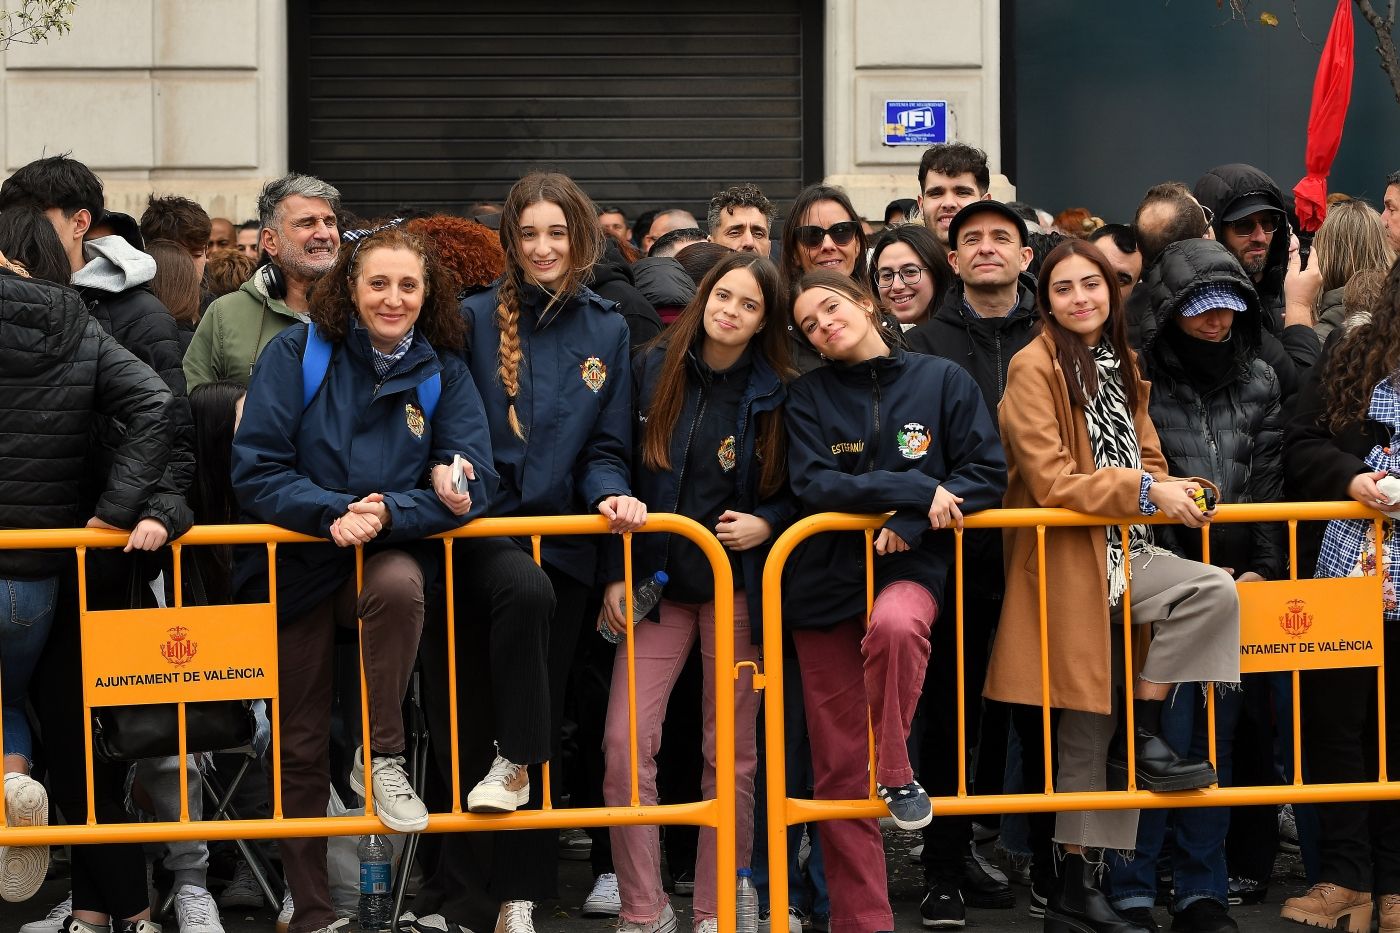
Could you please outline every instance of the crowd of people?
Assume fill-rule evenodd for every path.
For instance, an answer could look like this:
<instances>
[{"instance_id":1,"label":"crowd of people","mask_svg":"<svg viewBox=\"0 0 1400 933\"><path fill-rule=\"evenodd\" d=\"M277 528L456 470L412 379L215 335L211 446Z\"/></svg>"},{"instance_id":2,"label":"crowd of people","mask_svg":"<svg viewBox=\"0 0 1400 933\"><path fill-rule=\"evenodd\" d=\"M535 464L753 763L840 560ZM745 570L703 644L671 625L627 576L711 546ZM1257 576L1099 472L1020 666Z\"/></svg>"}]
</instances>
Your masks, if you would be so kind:
<instances>
[{"instance_id":1,"label":"crowd of people","mask_svg":"<svg viewBox=\"0 0 1400 933\"><path fill-rule=\"evenodd\" d=\"M107 528L127 535L125 547L87 556L86 605L107 610L163 604L178 577L186 604L277 603L281 804L285 817L325 816L336 787L369 797L387 829L417 833L457 795L474 814L540 807L550 761L555 803L628 806L635 786L642 805L714 796L716 580L702 551L678 535L633 537L632 579L665 582L659 604L634 625L627 617L622 533L644 529L649 511L683 514L711 530L730 556L735 660L785 664L788 793L844 800L868 795L867 741L873 735L875 789L898 828L923 831L924 927L962 928L968 907L1011 908L1021 883L1049 933L1138 933L1159 928L1152 908L1165 895L1175 931L1234 931L1229 905L1264 900L1280 840L1302 842L1310 889L1282 903L1283 917L1326 928L1400 930L1399 803L1091 811L972 818L934 814L929 798L956 793L964 766L972 794L1039 790L1084 791L1126 788L1130 746L1137 788L1159 792L1292 781L1290 704L1301 703L1307 781L1361 783L1377 776L1376 679L1341 671L1305 671L1297 698L1287 677L1240 674L1238 582L1385 573L1385 620L1400 620L1391 573L1400 539L1342 519L1301 531L1295 568L1280 525L1226 525L1201 542L1217 503L1348 499L1392 511L1386 478L1400 475L1400 173L1387 177L1383 210L1338 194L1314 237L1296 235L1288 199L1263 171L1240 163L1152 187L1124 222L992 200L985 154L955 142L922 153L916 198L892 201L877 231L833 185L804 188L785 215L752 183L719 190L703 220L677 207L630 218L558 173L527 174L495 205L356 218L328 181L293 173L263 187L256 219L237 225L180 196L152 197L140 220L105 209L101 180L66 155L32 161L0 185L0 528ZM589 858L595 881L583 914L616 917L623 933L674 933L673 897L690 895L696 933L718 928L714 831L621 825L607 830L446 833L423 837L424 882L398 926L413 933L533 933L533 905L555 896L559 857ZM5 807L10 826L88 820L77 567L65 551L0 551ZM791 829L788 917L768 910L759 698L748 667L734 678L737 863L755 871L765 932L867 933L894 930L879 821L840 820ZM70 895L23 933L154 933L145 852L133 842L72 847ZM196 757L94 763L96 820L178 819L184 780L193 819L205 812ZM259 900L241 860L216 901L208 843L170 843L158 855L183 933L223 933L218 909ZM282 933L330 933L350 922L331 895L325 837L281 839ZM823 534L801 544L784 570L782 643L763 643L761 571L774 538L799 517L833 510L887 514L868 557L860 534ZM960 608L953 582L954 534L969 514L1002 506L1169 518L1172 524L966 532ZM424 540L481 516L601 514L611 536L519 539ZM269 522L322 540L277 548L274 579L263 548L188 548L177 576L168 546L194 523ZM0 897L32 898L51 864L47 846L10 847L0 857ZM412 767L406 705L416 676L431 744L423 770ZM961 613L967 742L960 744L955 611ZM360 746L355 657L361 648L371 730ZM239 799L248 816L268 813L266 781L250 780ZM1122 641L1125 612L1139 633L1129 666ZM1400 696L1400 659L1387 664L1386 696ZM1400 742L1398 715L1385 717L1387 749ZM1204 699L1214 689L1214 761ZM995 867L976 846L996 833Z\"/></svg>"}]
</instances>

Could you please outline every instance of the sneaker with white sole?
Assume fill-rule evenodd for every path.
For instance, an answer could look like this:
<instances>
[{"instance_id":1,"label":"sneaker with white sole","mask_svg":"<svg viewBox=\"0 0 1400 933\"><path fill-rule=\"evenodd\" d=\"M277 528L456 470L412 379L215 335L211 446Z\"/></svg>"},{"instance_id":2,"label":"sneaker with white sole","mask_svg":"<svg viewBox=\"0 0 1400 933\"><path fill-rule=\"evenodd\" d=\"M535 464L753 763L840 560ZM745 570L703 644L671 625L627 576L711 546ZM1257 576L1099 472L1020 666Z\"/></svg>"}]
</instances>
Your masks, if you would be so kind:
<instances>
[{"instance_id":1,"label":"sneaker with white sole","mask_svg":"<svg viewBox=\"0 0 1400 933\"><path fill-rule=\"evenodd\" d=\"M9 902L21 902L33 897L45 880L49 864L49 847L45 845L5 847L0 862L0 897ZM6 818L8 826L42 826L48 824L48 798L45 788L26 774L16 772L5 775L4 788Z\"/></svg>"},{"instance_id":2,"label":"sneaker with white sole","mask_svg":"<svg viewBox=\"0 0 1400 933\"><path fill-rule=\"evenodd\" d=\"M217 905L209 892L203 887L192 884L185 884L178 889L174 897L174 905L180 933L224 933Z\"/></svg>"},{"instance_id":3,"label":"sneaker with white sole","mask_svg":"<svg viewBox=\"0 0 1400 933\"><path fill-rule=\"evenodd\" d=\"M72 914L72 895L71 890L64 899L52 907L44 918L23 924L19 929L20 933L60 933L63 927L65 919Z\"/></svg>"},{"instance_id":4,"label":"sneaker with white sole","mask_svg":"<svg viewBox=\"0 0 1400 933\"><path fill-rule=\"evenodd\" d=\"M240 858L236 865L233 876L218 897L218 905L222 908L230 909L237 908L257 908L263 904L263 895L250 866L247 861Z\"/></svg>"},{"instance_id":5,"label":"sneaker with white sole","mask_svg":"<svg viewBox=\"0 0 1400 933\"><path fill-rule=\"evenodd\" d=\"M286 887L284 891L280 910L276 920L276 933L288 933L290 923L294 914L294 905L290 888Z\"/></svg>"},{"instance_id":6,"label":"sneaker with white sole","mask_svg":"<svg viewBox=\"0 0 1400 933\"><path fill-rule=\"evenodd\" d=\"M427 809L414 790L403 767L405 760L402 755L372 757L370 766L373 789L375 815L389 828L401 833L416 833L427 828L429 817ZM362 797L365 797L363 751L362 747L357 749L348 777L351 788Z\"/></svg>"},{"instance_id":7,"label":"sneaker with white sole","mask_svg":"<svg viewBox=\"0 0 1400 933\"><path fill-rule=\"evenodd\" d=\"M530 787L526 765L513 763L498 754L487 774L468 795L468 811L475 813L513 812L528 802L530 795Z\"/></svg>"},{"instance_id":8,"label":"sneaker with white sole","mask_svg":"<svg viewBox=\"0 0 1400 933\"><path fill-rule=\"evenodd\" d=\"M601 874L596 878L590 893L582 904L581 915L586 918L599 917L617 917L621 910L619 885L616 874L609 872Z\"/></svg>"},{"instance_id":9,"label":"sneaker with white sole","mask_svg":"<svg viewBox=\"0 0 1400 933\"><path fill-rule=\"evenodd\" d=\"M718 933L718 919L712 917L701 921L693 927L694 933Z\"/></svg>"},{"instance_id":10,"label":"sneaker with white sole","mask_svg":"<svg viewBox=\"0 0 1400 933\"><path fill-rule=\"evenodd\" d=\"M514 900L505 902L501 906L494 933L536 933L533 924L533 916L534 902L526 900Z\"/></svg>"},{"instance_id":11,"label":"sneaker with white sole","mask_svg":"<svg viewBox=\"0 0 1400 933\"><path fill-rule=\"evenodd\" d=\"M109 933L110 928L109 924L93 924L78 920L70 916L64 919L61 928L61 933Z\"/></svg>"},{"instance_id":12,"label":"sneaker with white sole","mask_svg":"<svg viewBox=\"0 0 1400 933\"><path fill-rule=\"evenodd\" d=\"M341 917L331 923L327 926L313 932L316 933L336 933L338 931L349 927L350 919L345 917Z\"/></svg>"},{"instance_id":13,"label":"sneaker with white sole","mask_svg":"<svg viewBox=\"0 0 1400 933\"><path fill-rule=\"evenodd\" d=\"M801 913L795 907L789 907L788 916L788 933L802 933L803 926ZM759 933L771 933L771 910L762 910L758 918L758 927ZM712 921L717 925L717 919Z\"/></svg>"},{"instance_id":14,"label":"sneaker with white sole","mask_svg":"<svg viewBox=\"0 0 1400 933\"><path fill-rule=\"evenodd\" d=\"M658 917L649 922L638 922L624 921L619 924L617 928L618 933L674 933L677 926L677 918L671 905L667 903Z\"/></svg>"},{"instance_id":15,"label":"sneaker with white sole","mask_svg":"<svg viewBox=\"0 0 1400 933\"><path fill-rule=\"evenodd\" d=\"M932 818L932 808L927 794L916 780L905 785L893 787L877 784L878 796L886 805L895 823L900 829L908 831L921 829L929 824Z\"/></svg>"}]
</instances>

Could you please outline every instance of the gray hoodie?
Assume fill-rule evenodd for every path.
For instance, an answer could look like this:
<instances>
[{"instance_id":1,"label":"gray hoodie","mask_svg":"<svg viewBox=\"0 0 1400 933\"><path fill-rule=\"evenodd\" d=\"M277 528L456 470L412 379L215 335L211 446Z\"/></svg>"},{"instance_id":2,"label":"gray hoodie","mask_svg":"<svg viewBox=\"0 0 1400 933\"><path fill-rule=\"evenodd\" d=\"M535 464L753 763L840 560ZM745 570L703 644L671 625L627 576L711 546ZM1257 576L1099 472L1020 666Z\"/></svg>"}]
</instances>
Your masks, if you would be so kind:
<instances>
[{"instance_id":1,"label":"gray hoodie","mask_svg":"<svg viewBox=\"0 0 1400 933\"><path fill-rule=\"evenodd\" d=\"M118 234L87 240L82 246L87 263L72 276L71 284L75 287L84 287L115 294L149 282L155 277L156 263L152 257L134 247Z\"/></svg>"}]
</instances>

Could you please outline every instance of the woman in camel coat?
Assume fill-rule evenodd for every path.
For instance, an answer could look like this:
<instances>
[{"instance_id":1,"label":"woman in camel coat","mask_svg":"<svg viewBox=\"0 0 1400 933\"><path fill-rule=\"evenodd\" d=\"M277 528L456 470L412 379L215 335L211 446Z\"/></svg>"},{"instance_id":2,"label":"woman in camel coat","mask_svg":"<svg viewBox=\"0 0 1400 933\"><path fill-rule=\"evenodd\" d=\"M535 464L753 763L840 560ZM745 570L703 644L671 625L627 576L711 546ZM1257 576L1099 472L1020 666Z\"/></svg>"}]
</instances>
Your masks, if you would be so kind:
<instances>
[{"instance_id":1,"label":"woman in camel coat","mask_svg":"<svg viewBox=\"0 0 1400 933\"><path fill-rule=\"evenodd\" d=\"M1110 755L1117 707L1114 686L1123 684L1121 628L1123 603L1130 600L1132 622L1153 624L1154 640L1133 689L1137 783L1148 790L1181 790L1215 782L1210 762L1180 758L1159 735L1162 704L1172 685L1199 681L1238 683L1238 602L1231 577L1223 570L1177 557L1153 545L1149 526L1134 525L1125 555L1119 526L1110 539L1102 527L1047 529L1046 556L1050 704L1056 712L1057 791L1105 790L1111 758L1123 759L1125 752ZM1110 516L1165 514L1194 529L1208 521L1192 499L1204 481L1170 478L1148 412L1148 384L1140 378L1130 349L1111 267L1096 246L1068 240L1045 259L1037 292L1043 332L1013 359L999 414L1008 465L1007 508L1057 507ZM1006 530L1006 594L984 692L990 699L1041 707L1038 555L1035 528ZM1047 906L1047 931L1057 922L1106 929L1121 922L1098 893L1081 854L1084 848L1129 850L1135 847L1137 810L1062 812L1056 819L1054 838L1066 851L1061 879Z\"/></svg>"}]
</instances>

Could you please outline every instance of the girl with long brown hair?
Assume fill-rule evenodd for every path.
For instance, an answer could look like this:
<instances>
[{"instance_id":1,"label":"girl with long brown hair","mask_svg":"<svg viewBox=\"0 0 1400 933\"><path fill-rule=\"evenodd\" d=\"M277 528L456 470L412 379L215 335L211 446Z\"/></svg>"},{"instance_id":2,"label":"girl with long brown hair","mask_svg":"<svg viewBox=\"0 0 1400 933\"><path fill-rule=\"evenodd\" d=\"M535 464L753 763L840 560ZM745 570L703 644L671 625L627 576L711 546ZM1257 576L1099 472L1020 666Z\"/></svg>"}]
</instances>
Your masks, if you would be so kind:
<instances>
[{"instance_id":1,"label":"girl with long brown hair","mask_svg":"<svg viewBox=\"0 0 1400 933\"><path fill-rule=\"evenodd\" d=\"M874 539L874 599L866 627L866 552L861 536L848 533L820 535L796 549L784 576L784 625L791 633L801 674L817 799L862 798L868 796L867 735L874 728L876 789L900 829L921 829L932 820L929 797L914 777L906 744L927 671L932 627L944 603L943 584L952 560L952 535L936 533L962 525L962 515L999 505L1005 482L1005 463L990 413L973 378L955 363L890 346L895 333L882 326L873 297L864 282L837 270L806 273L796 285L792 316L799 335L831 362L802 376L791 385L785 417L788 432L790 484L804 514L832 511L893 512ZM884 849L877 820L867 819L824 822L819 832L830 895L832 930L894 930L886 883Z\"/></svg>"},{"instance_id":2,"label":"girl with long brown hair","mask_svg":"<svg viewBox=\"0 0 1400 933\"><path fill-rule=\"evenodd\" d=\"M1045 532L1045 553L1040 555L1035 527L1005 531L1007 579L1000 625L993 646L985 693L990 699L1033 707L1042 706L1039 560L1044 560L1051 704L1055 729L1056 791L1103 791L1110 775L1126 783L1126 747L1114 748L1118 688L1123 686L1121 623L1126 602L1134 624L1152 624L1154 636L1138 680L1129 684L1135 720L1135 774L1139 788L1161 791L1193 789L1216 782L1212 763L1179 755L1161 736L1161 710L1173 684L1239 683L1239 607L1233 579L1225 569L1179 558L1154 544L1149 525L1134 524L1125 543L1119 527L1052 528ZM1068 508L1079 512L1120 516L1165 514L1193 529L1210 520L1193 499L1206 481L1171 477L1148 412L1148 391L1130 347L1115 272L1097 246L1071 238L1049 252L1037 284L1042 333L1013 358L998 415L1008 464L1007 508ZM1136 845L1137 810L1060 812L1052 833L1063 854L1045 912L1046 933L1119 931L1139 924L1119 916L1095 883L1093 850L1132 850Z\"/></svg>"},{"instance_id":3,"label":"girl with long brown hair","mask_svg":"<svg viewBox=\"0 0 1400 933\"><path fill-rule=\"evenodd\" d=\"M781 407L790 370L780 283L776 266L753 252L730 252L705 276L695 296L673 325L640 353L634 365L639 433L632 470L637 492L652 508L683 514L712 529L728 550L735 584L733 630L736 662L759 659L762 566L769 545L794 511L787 491ZM662 570L669 576L663 599L648 620L639 620L634 631L639 791L643 805L657 803L655 756L671 692L698 638L704 667L702 792L708 800L715 792L714 695L715 585L708 561L694 545L679 536L648 535L634 543L633 578L641 581ZM661 884L659 827L626 826L611 829L623 933L669 933L677 923ZM753 788L757 765L755 734L758 697L747 673L734 680L739 866L748 865L753 833ZM606 765L603 796L607 805L626 806L631 792L627 652L620 644L614 667L604 743ZM715 832L700 829L693 917L697 930L716 929ZM621 565L617 560L604 594L598 627L625 634Z\"/></svg>"},{"instance_id":4,"label":"girl with long brown hair","mask_svg":"<svg viewBox=\"0 0 1400 933\"><path fill-rule=\"evenodd\" d=\"M493 516L603 514L614 532L634 531L646 521L646 506L630 494L631 404L628 329L617 308L585 287L586 277L603 250L595 206L569 177L555 173L531 173L512 186L501 213L500 238L506 259L503 277L489 289L467 297L460 307L467 326L467 360L485 406L500 487L490 509ZM484 539L457 542L453 552L456 605L478 611L458 613L459 701L463 776L487 773L465 797L471 812L505 812L542 803L541 763L558 757L566 683L595 575L598 540L594 537L543 537L540 568L533 563L528 540ZM547 830L492 834L483 844L452 836L444 841L438 881L418 913L440 913L447 922L505 933L533 933L533 902L555 895L558 833ZM446 503L454 497L444 468L433 480ZM444 690L445 673L435 659L427 681ZM466 673L483 668L489 692ZM496 916L481 916L478 904L498 904ZM428 708L447 709L445 698L428 697ZM450 776L450 763L444 754L438 764Z\"/></svg>"},{"instance_id":5,"label":"girl with long brown hair","mask_svg":"<svg viewBox=\"0 0 1400 933\"><path fill-rule=\"evenodd\" d=\"M1283 440L1285 478L1293 497L1306 500L1352 500L1395 516L1397 497L1389 487L1400 473L1400 262L1390 267L1381 298L1368 314L1347 319L1329 341L1329 351L1322 364L1309 371ZM1379 902L1381 930L1400 929L1400 855L1392 842L1400 835L1400 802L1318 804L1320 867L1317 882L1305 895L1286 900L1281 916L1320 927L1368 930L1374 897ZM1367 782L1377 780L1377 679L1358 670L1304 670L1300 687L1304 765L1310 783ZM1382 567L1385 622L1400 622L1394 570L1400 553L1394 520L1386 523L1385 539L1378 549L1372 520L1330 520L1323 535L1314 577L1372 576ZM1400 714L1394 699L1400 696L1400 639L1385 638L1386 749L1400 748ZM1392 750L1383 768L1400 767Z\"/></svg>"}]
</instances>

